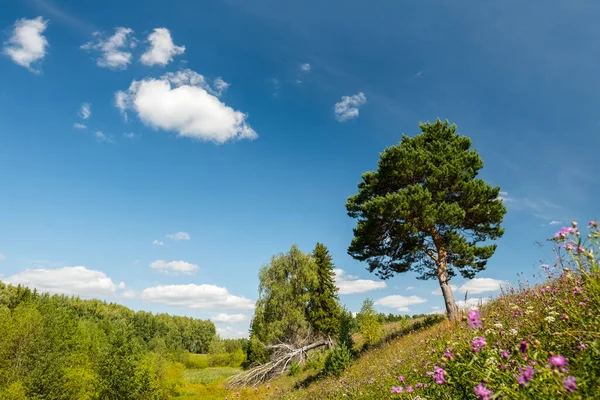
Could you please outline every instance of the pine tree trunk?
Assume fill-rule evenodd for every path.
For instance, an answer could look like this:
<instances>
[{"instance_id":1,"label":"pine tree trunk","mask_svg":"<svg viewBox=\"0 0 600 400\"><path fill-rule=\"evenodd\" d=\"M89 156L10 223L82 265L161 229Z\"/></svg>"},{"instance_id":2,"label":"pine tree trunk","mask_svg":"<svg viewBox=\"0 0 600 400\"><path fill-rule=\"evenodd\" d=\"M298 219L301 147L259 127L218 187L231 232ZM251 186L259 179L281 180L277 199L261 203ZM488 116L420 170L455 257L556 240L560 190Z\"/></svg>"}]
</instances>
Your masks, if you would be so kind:
<instances>
[{"instance_id":1,"label":"pine tree trunk","mask_svg":"<svg viewBox=\"0 0 600 400\"><path fill-rule=\"evenodd\" d=\"M449 284L449 280L447 268L446 256L445 252L441 251L440 250L437 265L437 274L441 290L444 298L448 319L453 321L458 319L458 308L457 308L452 290Z\"/></svg>"}]
</instances>

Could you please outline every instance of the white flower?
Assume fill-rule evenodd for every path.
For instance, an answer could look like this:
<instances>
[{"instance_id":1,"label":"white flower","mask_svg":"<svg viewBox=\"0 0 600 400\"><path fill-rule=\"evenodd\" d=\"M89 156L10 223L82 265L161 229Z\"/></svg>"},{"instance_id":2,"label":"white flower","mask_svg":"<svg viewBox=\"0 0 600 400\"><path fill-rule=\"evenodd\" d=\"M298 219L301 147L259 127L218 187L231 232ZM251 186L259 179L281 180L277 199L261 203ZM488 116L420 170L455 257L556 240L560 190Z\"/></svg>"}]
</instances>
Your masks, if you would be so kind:
<instances>
[{"instance_id":1,"label":"white flower","mask_svg":"<svg viewBox=\"0 0 600 400\"><path fill-rule=\"evenodd\" d=\"M511 328L509 331L510 334L514 336L516 336L518 333L517 329Z\"/></svg>"},{"instance_id":2,"label":"white flower","mask_svg":"<svg viewBox=\"0 0 600 400\"><path fill-rule=\"evenodd\" d=\"M556 316L560 314L559 313L555 311L551 311L547 313L552 316Z\"/></svg>"},{"instance_id":3,"label":"white flower","mask_svg":"<svg viewBox=\"0 0 600 400\"><path fill-rule=\"evenodd\" d=\"M488 364L495 364L497 360L493 357L490 357L486 359L485 363Z\"/></svg>"},{"instance_id":4,"label":"white flower","mask_svg":"<svg viewBox=\"0 0 600 400\"><path fill-rule=\"evenodd\" d=\"M525 311L526 312L524 313L529 315L534 313L534 311L529 309Z\"/></svg>"},{"instance_id":5,"label":"white flower","mask_svg":"<svg viewBox=\"0 0 600 400\"><path fill-rule=\"evenodd\" d=\"M483 333L486 335L491 335L495 334L495 331L492 329L488 329Z\"/></svg>"},{"instance_id":6,"label":"white flower","mask_svg":"<svg viewBox=\"0 0 600 400\"><path fill-rule=\"evenodd\" d=\"M548 316L544 318L545 321L550 323L555 322L555 320L554 316Z\"/></svg>"},{"instance_id":7,"label":"white flower","mask_svg":"<svg viewBox=\"0 0 600 400\"><path fill-rule=\"evenodd\" d=\"M500 323L496 323L495 325L494 323L494 327L498 329L502 329L503 327L504 326Z\"/></svg>"}]
</instances>

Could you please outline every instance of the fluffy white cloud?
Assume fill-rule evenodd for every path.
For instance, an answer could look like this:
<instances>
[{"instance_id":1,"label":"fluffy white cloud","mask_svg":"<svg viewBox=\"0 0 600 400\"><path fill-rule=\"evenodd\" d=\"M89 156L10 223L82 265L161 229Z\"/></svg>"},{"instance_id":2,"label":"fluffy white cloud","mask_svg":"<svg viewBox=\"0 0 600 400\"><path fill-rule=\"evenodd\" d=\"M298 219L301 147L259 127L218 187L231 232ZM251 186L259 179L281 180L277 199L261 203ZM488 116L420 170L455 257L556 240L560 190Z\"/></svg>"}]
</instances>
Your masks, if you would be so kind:
<instances>
[{"instance_id":1,"label":"fluffy white cloud","mask_svg":"<svg viewBox=\"0 0 600 400\"><path fill-rule=\"evenodd\" d=\"M439 288L432 292L433 295L442 295L442 293L441 288ZM451 287L452 292L456 292L458 288L459 287L453 284L450 284L450 289Z\"/></svg>"},{"instance_id":2,"label":"fluffy white cloud","mask_svg":"<svg viewBox=\"0 0 600 400\"><path fill-rule=\"evenodd\" d=\"M358 117L359 115L359 108L367 102L366 96L361 92L351 96L342 96L341 101L335 104L334 109L335 116L337 120L341 122Z\"/></svg>"},{"instance_id":3,"label":"fluffy white cloud","mask_svg":"<svg viewBox=\"0 0 600 400\"><path fill-rule=\"evenodd\" d=\"M88 269L83 266L78 266L74 267L65 267L54 269L48 269L42 268L23 271L7 278L6 281L14 285L19 284L37 289L42 292L59 293L84 297L103 296L108 296L116 293L119 286L112 281L104 272Z\"/></svg>"},{"instance_id":4,"label":"fluffy white cloud","mask_svg":"<svg viewBox=\"0 0 600 400\"><path fill-rule=\"evenodd\" d=\"M172 261L168 262L164 260L156 260L150 264L150 268L156 269L164 273L173 273L188 274L192 274L198 270L199 266L182 260L176 261Z\"/></svg>"},{"instance_id":5,"label":"fluffy white cloud","mask_svg":"<svg viewBox=\"0 0 600 400\"><path fill-rule=\"evenodd\" d=\"M170 234L166 235L167 238L177 241L179 241L183 240L188 241L190 240L190 236L189 233L185 232L176 232L178 233Z\"/></svg>"},{"instance_id":6,"label":"fluffy white cloud","mask_svg":"<svg viewBox=\"0 0 600 400\"><path fill-rule=\"evenodd\" d=\"M466 301L462 300L456 302L457 306L462 309L469 309L478 308L482 305L487 303L491 299L487 298L471 298Z\"/></svg>"},{"instance_id":7,"label":"fluffy white cloud","mask_svg":"<svg viewBox=\"0 0 600 400\"><path fill-rule=\"evenodd\" d=\"M311 70L312 67L311 66L309 63L304 63L300 65L300 69L303 71L307 72Z\"/></svg>"},{"instance_id":8,"label":"fluffy white cloud","mask_svg":"<svg viewBox=\"0 0 600 400\"><path fill-rule=\"evenodd\" d=\"M406 288L406 291L410 291L415 289L415 287L410 286Z\"/></svg>"},{"instance_id":9,"label":"fluffy white cloud","mask_svg":"<svg viewBox=\"0 0 600 400\"><path fill-rule=\"evenodd\" d=\"M168 304L166 305L186 307L193 309L229 309L250 310L254 309L254 302L246 298L230 294L226 288L208 284L194 285L196 284L189 284L185 285L161 285L144 289L141 294L141 299L150 302Z\"/></svg>"},{"instance_id":10,"label":"fluffy white cloud","mask_svg":"<svg viewBox=\"0 0 600 400\"><path fill-rule=\"evenodd\" d=\"M132 54L128 50L136 46L136 40L132 37L133 29L122 27L117 27L114 35L103 40L101 33L97 32L93 33L94 39L80 47L85 50L98 50L101 54L96 61L98 66L113 69L126 69L131 62L132 58Z\"/></svg>"},{"instance_id":11,"label":"fluffy white cloud","mask_svg":"<svg viewBox=\"0 0 600 400\"><path fill-rule=\"evenodd\" d=\"M247 316L243 314L222 314L224 313L216 315L210 318L213 322L232 323L239 322L247 320Z\"/></svg>"},{"instance_id":12,"label":"fluffy white cloud","mask_svg":"<svg viewBox=\"0 0 600 400\"><path fill-rule=\"evenodd\" d=\"M127 109L134 110L143 123L154 128L177 132L178 136L221 143L236 139L254 139L258 137L256 133L246 122L247 115L224 104L217 96L219 91L207 84L203 76L189 69L175 73L168 73L158 79L151 78L133 82L126 92L122 91L115 94L115 103L121 112L125 113Z\"/></svg>"},{"instance_id":13,"label":"fluffy white cloud","mask_svg":"<svg viewBox=\"0 0 600 400\"><path fill-rule=\"evenodd\" d=\"M152 243L153 245L162 246L164 245L164 242L158 240L154 240Z\"/></svg>"},{"instance_id":14,"label":"fluffy white cloud","mask_svg":"<svg viewBox=\"0 0 600 400\"><path fill-rule=\"evenodd\" d=\"M427 302L427 299L422 298L417 296L390 295L379 299L375 302L375 305L379 305L387 307L394 308L402 312L408 312L409 310L408 306L415 304L419 304Z\"/></svg>"},{"instance_id":15,"label":"fluffy white cloud","mask_svg":"<svg viewBox=\"0 0 600 400\"><path fill-rule=\"evenodd\" d=\"M87 119L92 115L91 108L91 104L89 103L83 103L81 106L79 111L78 114L82 119Z\"/></svg>"},{"instance_id":16,"label":"fluffy white cloud","mask_svg":"<svg viewBox=\"0 0 600 400\"><path fill-rule=\"evenodd\" d=\"M224 327L220 328L217 328L217 332L220 337L225 339L229 339L248 338L248 335L249 336L247 331L241 331L231 327Z\"/></svg>"},{"instance_id":17,"label":"fluffy white cloud","mask_svg":"<svg viewBox=\"0 0 600 400\"><path fill-rule=\"evenodd\" d=\"M156 28L148 37L147 39L150 44L150 46L146 52L141 56L141 61L144 65L151 66L157 65L166 66L169 62L173 60L173 56L179 55L185 53L185 46L176 46L173 41L169 30L165 28Z\"/></svg>"},{"instance_id":18,"label":"fluffy white cloud","mask_svg":"<svg viewBox=\"0 0 600 400\"><path fill-rule=\"evenodd\" d=\"M386 287L386 283L383 281L378 281L362 279L356 276L346 274L343 269L334 269L335 277L335 284L339 289L339 294L346 294L361 293Z\"/></svg>"},{"instance_id":19,"label":"fluffy white cloud","mask_svg":"<svg viewBox=\"0 0 600 400\"><path fill-rule=\"evenodd\" d=\"M475 278L468 281L459 288L458 287L458 292L462 293L477 294L487 292L491 292L500 290L501 285L506 285L509 283L506 281L493 279L491 278Z\"/></svg>"},{"instance_id":20,"label":"fluffy white cloud","mask_svg":"<svg viewBox=\"0 0 600 400\"><path fill-rule=\"evenodd\" d=\"M224 81L221 77L217 77L217 78L213 80L213 84L214 90L216 95L219 96L229 88L230 84L230 83Z\"/></svg>"},{"instance_id":21,"label":"fluffy white cloud","mask_svg":"<svg viewBox=\"0 0 600 400\"><path fill-rule=\"evenodd\" d=\"M86 128L88 127L84 124L78 123L74 123L73 126L73 128L80 130L88 129Z\"/></svg>"},{"instance_id":22,"label":"fluffy white cloud","mask_svg":"<svg viewBox=\"0 0 600 400\"><path fill-rule=\"evenodd\" d=\"M27 68L34 73L40 71L32 66L44 58L48 44L47 39L41 34L46 30L48 22L41 17L31 19L21 19L16 21L11 35L4 47L3 53L11 58L17 64Z\"/></svg>"}]
</instances>

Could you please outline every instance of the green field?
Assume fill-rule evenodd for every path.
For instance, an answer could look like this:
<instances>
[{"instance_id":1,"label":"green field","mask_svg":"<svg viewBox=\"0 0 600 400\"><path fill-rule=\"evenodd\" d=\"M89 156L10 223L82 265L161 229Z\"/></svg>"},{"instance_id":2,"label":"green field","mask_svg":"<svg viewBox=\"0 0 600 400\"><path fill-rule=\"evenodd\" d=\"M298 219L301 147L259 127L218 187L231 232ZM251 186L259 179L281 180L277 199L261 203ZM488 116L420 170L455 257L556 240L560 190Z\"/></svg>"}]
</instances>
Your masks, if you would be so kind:
<instances>
[{"instance_id":1,"label":"green field","mask_svg":"<svg viewBox=\"0 0 600 400\"><path fill-rule=\"evenodd\" d=\"M193 384L211 384L220 382L226 378L234 375L242 371L240 368L224 367L212 367L214 368L194 369L188 369L184 370L183 374L183 378L186 383Z\"/></svg>"}]
</instances>

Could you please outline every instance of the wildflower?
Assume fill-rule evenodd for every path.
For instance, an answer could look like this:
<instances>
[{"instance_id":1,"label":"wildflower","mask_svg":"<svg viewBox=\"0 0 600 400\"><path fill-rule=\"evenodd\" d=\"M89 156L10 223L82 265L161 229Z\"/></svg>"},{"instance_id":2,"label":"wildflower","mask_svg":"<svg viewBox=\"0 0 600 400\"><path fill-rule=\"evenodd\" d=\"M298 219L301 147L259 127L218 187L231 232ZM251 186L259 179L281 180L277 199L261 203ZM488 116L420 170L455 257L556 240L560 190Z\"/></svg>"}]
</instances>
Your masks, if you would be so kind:
<instances>
[{"instance_id":1,"label":"wildflower","mask_svg":"<svg viewBox=\"0 0 600 400\"><path fill-rule=\"evenodd\" d=\"M580 343L578 347L578 349L583 350L587 349L587 346L585 344L581 343Z\"/></svg>"},{"instance_id":2,"label":"wildflower","mask_svg":"<svg viewBox=\"0 0 600 400\"><path fill-rule=\"evenodd\" d=\"M577 252L580 253L584 253L585 251L586 250L582 247L580 245L577 249Z\"/></svg>"},{"instance_id":3,"label":"wildflower","mask_svg":"<svg viewBox=\"0 0 600 400\"><path fill-rule=\"evenodd\" d=\"M486 341L484 337L478 337L471 341L472 348L474 352L478 352L486 345Z\"/></svg>"},{"instance_id":4,"label":"wildflower","mask_svg":"<svg viewBox=\"0 0 600 400\"><path fill-rule=\"evenodd\" d=\"M557 356L553 356L549 357L549 361L553 366L560 367L565 367L567 363L567 361L565 357L560 355L555 355Z\"/></svg>"},{"instance_id":5,"label":"wildflower","mask_svg":"<svg viewBox=\"0 0 600 400\"><path fill-rule=\"evenodd\" d=\"M507 359L511 356L510 355L506 350L503 350L501 353L501 357Z\"/></svg>"},{"instance_id":6,"label":"wildflower","mask_svg":"<svg viewBox=\"0 0 600 400\"><path fill-rule=\"evenodd\" d=\"M432 376L438 386L440 384L446 383L446 380L444 376L447 372L445 370L438 366L434 366L434 372Z\"/></svg>"},{"instance_id":7,"label":"wildflower","mask_svg":"<svg viewBox=\"0 0 600 400\"><path fill-rule=\"evenodd\" d=\"M572 392L576 390L577 388L576 382L576 378L573 376L569 376L565 378L564 377L563 381L565 389L569 392Z\"/></svg>"},{"instance_id":8,"label":"wildflower","mask_svg":"<svg viewBox=\"0 0 600 400\"><path fill-rule=\"evenodd\" d=\"M495 334L495 331L494 330L490 328L491 329L487 329L484 333L486 335L491 335Z\"/></svg>"},{"instance_id":9,"label":"wildflower","mask_svg":"<svg viewBox=\"0 0 600 400\"><path fill-rule=\"evenodd\" d=\"M406 391L407 393L411 393L415 391L414 390L412 386L406 386Z\"/></svg>"},{"instance_id":10,"label":"wildflower","mask_svg":"<svg viewBox=\"0 0 600 400\"><path fill-rule=\"evenodd\" d=\"M529 345L526 341L522 341L520 344L519 351L522 353L526 353L529 347Z\"/></svg>"},{"instance_id":11,"label":"wildflower","mask_svg":"<svg viewBox=\"0 0 600 400\"><path fill-rule=\"evenodd\" d=\"M580 306L584 306L587 304L584 302L579 302L578 305Z\"/></svg>"},{"instance_id":12,"label":"wildflower","mask_svg":"<svg viewBox=\"0 0 600 400\"><path fill-rule=\"evenodd\" d=\"M495 325L494 323L494 327L498 329L503 329L503 325L500 323L496 323Z\"/></svg>"},{"instance_id":13,"label":"wildflower","mask_svg":"<svg viewBox=\"0 0 600 400\"><path fill-rule=\"evenodd\" d=\"M405 377L403 376L399 376L398 378L399 382L404 383L405 379Z\"/></svg>"},{"instance_id":14,"label":"wildflower","mask_svg":"<svg viewBox=\"0 0 600 400\"><path fill-rule=\"evenodd\" d=\"M509 331L509 332L512 336L516 336L518 333L517 329L513 328L512 327Z\"/></svg>"},{"instance_id":15,"label":"wildflower","mask_svg":"<svg viewBox=\"0 0 600 400\"><path fill-rule=\"evenodd\" d=\"M419 382L415 385L416 388L420 388L423 387L423 383Z\"/></svg>"},{"instance_id":16,"label":"wildflower","mask_svg":"<svg viewBox=\"0 0 600 400\"><path fill-rule=\"evenodd\" d=\"M391 393L393 394L397 393L399 394L403 392L404 388L401 386L396 387L392 386L391 389Z\"/></svg>"},{"instance_id":17,"label":"wildflower","mask_svg":"<svg viewBox=\"0 0 600 400\"><path fill-rule=\"evenodd\" d=\"M523 386L526 386L528 382L532 380L535 370L529 366L525 369L519 368L519 372L523 375L518 376L517 379L518 383Z\"/></svg>"},{"instance_id":18,"label":"wildflower","mask_svg":"<svg viewBox=\"0 0 600 400\"><path fill-rule=\"evenodd\" d=\"M453 359L453 356L451 352L454 349L450 348L446 348L446 350L444 354L444 358L445 357L451 360Z\"/></svg>"},{"instance_id":19,"label":"wildflower","mask_svg":"<svg viewBox=\"0 0 600 400\"><path fill-rule=\"evenodd\" d=\"M481 319L481 315L479 310L470 310L468 313L469 327L472 328L477 328L481 329L482 327Z\"/></svg>"},{"instance_id":20,"label":"wildflower","mask_svg":"<svg viewBox=\"0 0 600 400\"><path fill-rule=\"evenodd\" d=\"M545 321L551 323L555 322L555 318L552 316L548 316L544 318Z\"/></svg>"},{"instance_id":21,"label":"wildflower","mask_svg":"<svg viewBox=\"0 0 600 400\"><path fill-rule=\"evenodd\" d=\"M597 228L598 226L598 225L597 221L591 221L587 224L591 227L593 227Z\"/></svg>"},{"instance_id":22,"label":"wildflower","mask_svg":"<svg viewBox=\"0 0 600 400\"><path fill-rule=\"evenodd\" d=\"M486 387L483 383L480 383L480 384L474 387L473 389L476 396L481 400L489 400L491 395L492 397L494 392L487 388Z\"/></svg>"}]
</instances>

